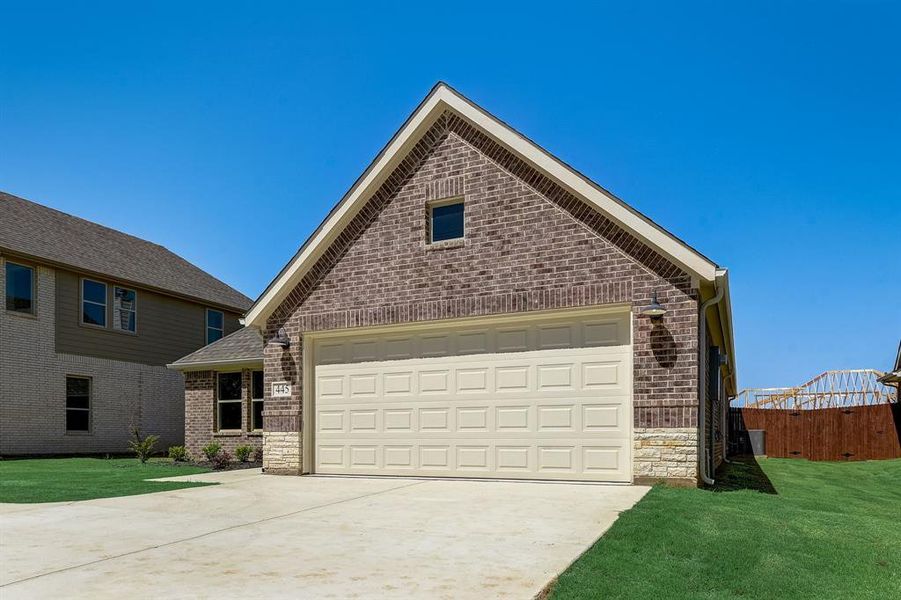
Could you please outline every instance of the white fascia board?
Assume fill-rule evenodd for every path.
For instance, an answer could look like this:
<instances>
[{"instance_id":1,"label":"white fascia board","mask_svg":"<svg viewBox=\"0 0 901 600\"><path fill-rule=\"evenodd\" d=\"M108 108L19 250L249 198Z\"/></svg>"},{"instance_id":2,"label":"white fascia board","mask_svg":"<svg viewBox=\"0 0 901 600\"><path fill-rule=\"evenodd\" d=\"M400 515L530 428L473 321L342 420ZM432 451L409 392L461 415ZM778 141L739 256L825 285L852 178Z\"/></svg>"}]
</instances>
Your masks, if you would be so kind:
<instances>
[{"instance_id":1,"label":"white fascia board","mask_svg":"<svg viewBox=\"0 0 901 600\"><path fill-rule=\"evenodd\" d=\"M536 168L611 218L627 230L662 253L690 273L708 282L714 282L717 266L664 230L655 225L601 189L595 184L554 157L549 153L448 88L444 87L439 90L448 105L461 115Z\"/></svg>"},{"instance_id":2,"label":"white fascia board","mask_svg":"<svg viewBox=\"0 0 901 600\"><path fill-rule=\"evenodd\" d=\"M634 211L509 127L467 100L445 85L440 83L424 101L380 155L288 265L245 315L245 325L263 328L265 320L285 298L309 268L359 210L362 204L442 113L448 107L577 196L583 199L691 274L704 281L714 282L717 266L668 233Z\"/></svg>"},{"instance_id":3,"label":"white fascia board","mask_svg":"<svg viewBox=\"0 0 901 600\"><path fill-rule=\"evenodd\" d=\"M246 325L265 328L265 320L293 288L307 270L340 232L343 226L347 224L361 207L361 201L368 197L368 192L380 185L391 171L404 157L406 152L418 141L418 137L430 127L441 113L441 101L434 92L415 113L373 164L328 217L299 253L247 313L244 318Z\"/></svg>"},{"instance_id":4,"label":"white fascia board","mask_svg":"<svg viewBox=\"0 0 901 600\"><path fill-rule=\"evenodd\" d=\"M720 323L727 346L727 350L729 357L729 371L733 387L737 394L738 390L737 383L738 379L737 362L735 352L734 335L732 318L731 295L729 287L728 269L720 268L716 272L716 286L723 288L723 299L719 304L720 310L718 311L719 315Z\"/></svg>"},{"instance_id":5,"label":"white fascia board","mask_svg":"<svg viewBox=\"0 0 901 600\"><path fill-rule=\"evenodd\" d=\"M245 366L248 368L263 367L263 359L251 359L243 358L241 359L227 359L207 361L202 361L186 363L171 363L166 365L167 369L179 371L216 370L222 368L233 368L241 366Z\"/></svg>"}]
</instances>

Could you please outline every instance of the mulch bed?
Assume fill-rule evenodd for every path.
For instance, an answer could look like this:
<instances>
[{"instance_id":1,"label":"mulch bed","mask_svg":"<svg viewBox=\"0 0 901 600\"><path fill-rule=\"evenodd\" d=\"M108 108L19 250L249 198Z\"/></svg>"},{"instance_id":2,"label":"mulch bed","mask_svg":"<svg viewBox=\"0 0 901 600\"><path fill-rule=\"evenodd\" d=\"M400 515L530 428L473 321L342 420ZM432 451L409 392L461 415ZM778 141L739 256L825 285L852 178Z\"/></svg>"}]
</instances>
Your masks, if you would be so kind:
<instances>
[{"instance_id":1,"label":"mulch bed","mask_svg":"<svg viewBox=\"0 0 901 600\"><path fill-rule=\"evenodd\" d=\"M226 471L246 469L261 468L262 466L262 461L254 461L242 462L234 461L229 463L225 468L215 469L209 461L186 461L184 462L172 462L173 466L180 467L198 467L207 468L220 471Z\"/></svg>"}]
</instances>

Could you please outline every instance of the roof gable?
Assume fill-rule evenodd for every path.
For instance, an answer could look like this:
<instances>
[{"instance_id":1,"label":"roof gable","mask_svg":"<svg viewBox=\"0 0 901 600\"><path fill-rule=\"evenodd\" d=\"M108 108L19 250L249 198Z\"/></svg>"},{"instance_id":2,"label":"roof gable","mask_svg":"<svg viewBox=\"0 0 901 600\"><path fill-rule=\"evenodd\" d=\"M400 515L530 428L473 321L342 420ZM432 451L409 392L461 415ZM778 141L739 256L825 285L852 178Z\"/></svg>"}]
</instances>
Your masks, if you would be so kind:
<instances>
[{"instance_id":1,"label":"roof gable","mask_svg":"<svg viewBox=\"0 0 901 600\"><path fill-rule=\"evenodd\" d=\"M251 300L233 288L160 245L121 232L0 191L0 211L4 216L0 221L0 250L49 264L115 280L241 312L252 304Z\"/></svg>"},{"instance_id":2,"label":"roof gable","mask_svg":"<svg viewBox=\"0 0 901 600\"><path fill-rule=\"evenodd\" d=\"M257 300L245 317L245 324L260 327L328 248L367 201L442 114L449 111L460 117L535 169L642 241L684 270L703 281L712 282L716 278L717 266L708 259L605 190L550 154L443 83L439 83L422 102L368 168Z\"/></svg>"}]
</instances>

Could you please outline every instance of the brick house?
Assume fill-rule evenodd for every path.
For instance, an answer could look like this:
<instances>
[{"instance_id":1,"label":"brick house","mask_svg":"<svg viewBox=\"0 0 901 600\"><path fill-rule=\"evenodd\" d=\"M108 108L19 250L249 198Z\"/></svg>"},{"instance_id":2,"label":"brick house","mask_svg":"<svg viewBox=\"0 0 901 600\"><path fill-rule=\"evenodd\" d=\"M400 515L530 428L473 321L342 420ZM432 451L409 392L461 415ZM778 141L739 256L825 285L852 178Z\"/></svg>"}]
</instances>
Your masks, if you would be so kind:
<instances>
[{"instance_id":1,"label":"brick house","mask_svg":"<svg viewBox=\"0 0 901 600\"><path fill-rule=\"evenodd\" d=\"M710 477L723 455L726 400L737 392L727 271L444 84L437 85L244 316L248 331L234 344L247 352L232 357L224 350L229 338L172 365L186 373L186 437L194 447L219 434L247 440L253 407L261 413L265 471L272 473L374 474L641 482L662 479L691 484ZM215 426L222 411L242 411L240 431L218 431ZM251 329L261 333L255 350L246 345Z\"/></svg>"},{"instance_id":2,"label":"brick house","mask_svg":"<svg viewBox=\"0 0 901 600\"><path fill-rule=\"evenodd\" d=\"M184 442L183 377L164 366L179 357L240 328L239 317L252 303L246 296L159 245L6 193L0 193L0 287L4 292L4 305L0 312L0 455L126 453L131 424L140 426L144 433L160 435L160 448Z\"/></svg>"}]
</instances>

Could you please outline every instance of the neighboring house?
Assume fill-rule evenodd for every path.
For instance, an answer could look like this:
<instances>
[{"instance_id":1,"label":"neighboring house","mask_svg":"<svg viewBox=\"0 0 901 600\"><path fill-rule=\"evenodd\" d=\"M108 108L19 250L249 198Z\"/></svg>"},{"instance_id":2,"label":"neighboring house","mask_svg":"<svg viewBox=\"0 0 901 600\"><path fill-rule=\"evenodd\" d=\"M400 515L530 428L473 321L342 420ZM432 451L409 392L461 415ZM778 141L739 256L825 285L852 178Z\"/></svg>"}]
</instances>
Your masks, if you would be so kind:
<instances>
[{"instance_id":1,"label":"neighboring house","mask_svg":"<svg viewBox=\"0 0 901 600\"><path fill-rule=\"evenodd\" d=\"M173 364L186 374L186 438L193 449L220 435L245 442L261 420L266 472L448 476L639 482L663 479L691 484L713 471L723 456L727 399L737 392L727 272L704 256L444 84L437 85L245 315L247 329ZM258 342L249 330L263 332Z\"/></svg>"},{"instance_id":2,"label":"neighboring house","mask_svg":"<svg viewBox=\"0 0 901 600\"><path fill-rule=\"evenodd\" d=\"M167 363L239 328L238 317L252 302L242 294L163 247L114 230L5 193L0 193L0 286L6 297L0 315L0 455L127 452L130 425L138 425L144 433L160 435L160 450L171 444L182 444L184 434L183 376L165 368Z\"/></svg>"}]
</instances>

